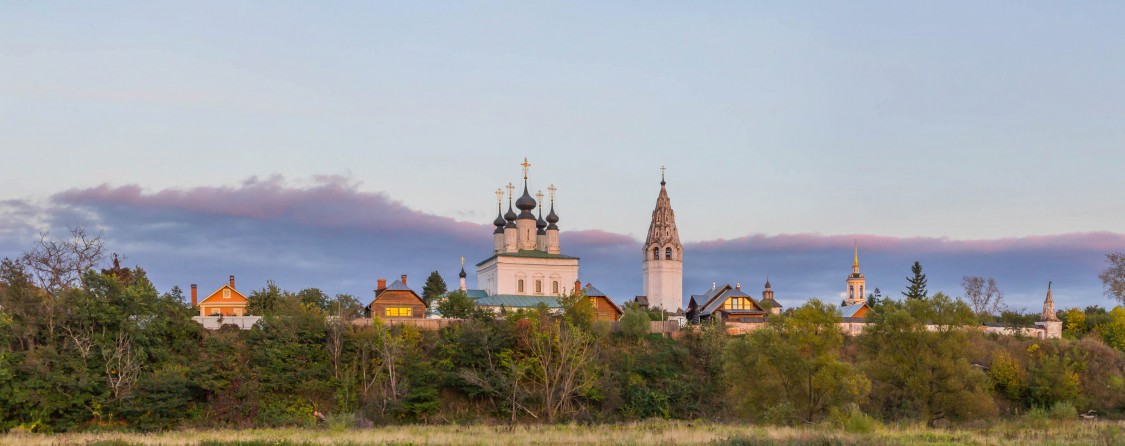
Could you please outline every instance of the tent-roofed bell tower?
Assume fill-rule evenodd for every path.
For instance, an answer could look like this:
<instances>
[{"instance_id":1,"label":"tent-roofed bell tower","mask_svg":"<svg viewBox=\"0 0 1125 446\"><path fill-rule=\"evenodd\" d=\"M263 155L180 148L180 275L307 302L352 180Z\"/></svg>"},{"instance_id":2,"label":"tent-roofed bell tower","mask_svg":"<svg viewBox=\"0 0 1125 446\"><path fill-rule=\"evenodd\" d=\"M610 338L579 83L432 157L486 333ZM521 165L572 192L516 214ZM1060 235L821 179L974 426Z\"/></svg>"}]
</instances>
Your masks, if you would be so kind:
<instances>
[{"instance_id":1,"label":"tent-roofed bell tower","mask_svg":"<svg viewBox=\"0 0 1125 446\"><path fill-rule=\"evenodd\" d=\"M643 247L643 291L651 307L659 306L670 312L682 308L683 249L675 222L674 214L666 188L666 182L664 178L664 167L662 167L661 187L653 213L646 241Z\"/></svg>"}]
</instances>

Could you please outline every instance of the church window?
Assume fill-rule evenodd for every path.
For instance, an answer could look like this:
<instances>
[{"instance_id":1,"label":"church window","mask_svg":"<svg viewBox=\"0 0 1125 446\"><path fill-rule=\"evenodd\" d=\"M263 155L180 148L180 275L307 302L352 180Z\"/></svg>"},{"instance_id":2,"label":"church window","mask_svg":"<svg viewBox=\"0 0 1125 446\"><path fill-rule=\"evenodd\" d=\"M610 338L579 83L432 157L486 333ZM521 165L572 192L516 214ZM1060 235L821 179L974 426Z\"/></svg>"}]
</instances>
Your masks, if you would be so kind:
<instances>
[{"instance_id":1,"label":"church window","mask_svg":"<svg viewBox=\"0 0 1125 446\"><path fill-rule=\"evenodd\" d=\"M390 317L412 317L412 307L385 307L385 316Z\"/></svg>"},{"instance_id":2,"label":"church window","mask_svg":"<svg viewBox=\"0 0 1125 446\"><path fill-rule=\"evenodd\" d=\"M659 248L653 248L653 260L658 260L660 259L659 254Z\"/></svg>"},{"instance_id":3,"label":"church window","mask_svg":"<svg viewBox=\"0 0 1125 446\"><path fill-rule=\"evenodd\" d=\"M535 283L535 290L536 294L542 294L542 281L540 280L536 280Z\"/></svg>"},{"instance_id":4,"label":"church window","mask_svg":"<svg viewBox=\"0 0 1125 446\"><path fill-rule=\"evenodd\" d=\"M223 292L223 298L227 298L228 300L231 296L231 292L230 289L224 289Z\"/></svg>"},{"instance_id":5,"label":"church window","mask_svg":"<svg viewBox=\"0 0 1125 446\"><path fill-rule=\"evenodd\" d=\"M559 292L559 282L557 281L553 281L552 284L552 293L554 294L558 294Z\"/></svg>"},{"instance_id":6,"label":"church window","mask_svg":"<svg viewBox=\"0 0 1125 446\"><path fill-rule=\"evenodd\" d=\"M520 278L517 282L517 292L519 293L523 293L525 288L524 285L524 280Z\"/></svg>"},{"instance_id":7,"label":"church window","mask_svg":"<svg viewBox=\"0 0 1125 446\"><path fill-rule=\"evenodd\" d=\"M671 260L672 258L672 250L670 247L665 249L665 259Z\"/></svg>"}]
</instances>

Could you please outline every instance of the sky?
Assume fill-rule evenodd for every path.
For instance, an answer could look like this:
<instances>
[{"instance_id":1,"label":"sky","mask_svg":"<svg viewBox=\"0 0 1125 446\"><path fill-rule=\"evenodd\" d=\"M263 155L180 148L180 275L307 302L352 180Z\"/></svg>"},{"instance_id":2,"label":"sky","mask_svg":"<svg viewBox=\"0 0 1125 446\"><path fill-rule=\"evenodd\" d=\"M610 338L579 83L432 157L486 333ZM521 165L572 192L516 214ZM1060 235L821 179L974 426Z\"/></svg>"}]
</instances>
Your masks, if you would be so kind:
<instances>
[{"instance_id":1,"label":"sky","mask_svg":"<svg viewBox=\"0 0 1125 446\"><path fill-rule=\"evenodd\" d=\"M582 257L581 276L621 302L640 292L640 247L658 190L664 165L685 252L685 294L701 292L712 283L742 282L757 290L769 275L783 304L813 297L837 300L850 270L852 244L858 240L869 289L900 292L912 261L922 261L934 289L957 295L962 275L995 276L1015 308L1037 309L1049 280L1061 305L1109 304L1096 280L1107 252L1125 250L1125 175L1125 57L1125 4L1118 2L472 2L67 3L45 1L0 5L0 256L18 256L40 232L83 223L104 232L109 250L146 269L162 289L195 283L216 289L230 273L257 289L269 278L292 289L310 286L367 297L377 277L422 277L438 269L454 284L461 255L473 263L488 256L496 188L520 180L520 161L530 159L532 190L556 185L564 251Z\"/></svg>"}]
</instances>

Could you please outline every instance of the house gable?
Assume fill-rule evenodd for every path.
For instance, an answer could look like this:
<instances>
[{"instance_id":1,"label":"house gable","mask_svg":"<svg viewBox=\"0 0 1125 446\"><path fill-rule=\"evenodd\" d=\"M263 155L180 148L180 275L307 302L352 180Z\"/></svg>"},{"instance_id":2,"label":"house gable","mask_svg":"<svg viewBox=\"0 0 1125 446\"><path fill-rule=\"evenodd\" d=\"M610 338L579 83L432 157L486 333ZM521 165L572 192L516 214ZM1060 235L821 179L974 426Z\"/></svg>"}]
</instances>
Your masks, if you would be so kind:
<instances>
[{"instance_id":1,"label":"house gable","mask_svg":"<svg viewBox=\"0 0 1125 446\"><path fill-rule=\"evenodd\" d=\"M248 299L244 295L228 285L224 285L210 295L199 302L199 306L205 303L210 304L244 304L248 303Z\"/></svg>"}]
</instances>

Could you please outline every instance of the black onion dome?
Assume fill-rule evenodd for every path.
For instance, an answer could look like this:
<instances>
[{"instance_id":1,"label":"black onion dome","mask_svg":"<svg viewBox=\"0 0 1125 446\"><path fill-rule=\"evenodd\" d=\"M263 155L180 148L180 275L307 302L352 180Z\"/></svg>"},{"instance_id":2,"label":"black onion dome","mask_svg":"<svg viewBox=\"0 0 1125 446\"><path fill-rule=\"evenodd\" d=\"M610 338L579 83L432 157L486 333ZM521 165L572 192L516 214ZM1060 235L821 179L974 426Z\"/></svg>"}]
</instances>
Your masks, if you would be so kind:
<instances>
[{"instance_id":1,"label":"black onion dome","mask_svg":"<svg viewBox=\"0 0 1125 446\"><path fill-rule=\"evenodd\" d=\"M549 224L546 229L551 229L555 230L559 229L556 223L560 220L559 219L552 205L551 209L546 219Z\"/></svg>"},{"instance_id":2,"label":"black onion dome","mask_svg":"<svg viewBox=\"0 0 1125 446\"><path fill-rule=\"evenodd\" d=\"M496 228L494 234L502 233L506 222L500 210L498 205L498 214L496 218L493 223Z\"/></svg>"},{"instance_id":3,"label":"black onion dome","mask_svg":"<svg viewBox=\"0 0 1125 446\"><path fill-rule=\"evenodd\" d=\"M459 278L465 278L467 277L467 273L465 271L463 267L462 267L459 274Z\"/></svg>"},{"instance_id":4,"label":"black onion dome","mask_svg":"<svg viewBox=\"0 0 1125 446\"><path fill-rule=\"evenodd\" d=\"M767 280L765 284L765 288L767 289L771 289L771 285L769 280L767 277Z\"/></svg>"},{"instance_id":5,"label":"black onion dome","mask_svg":"<svg viewBox=\"0 0 1125 446\"><path fill-rule=\"evenodd\" d=\"M517 217L510 204L508 211L504 214L504 218L507 222L505 227L512 227L512 228L516 227L514 222Z\"/></svg>"},{"instance_id":6,"label":"black onion dome","mask_svg":"<svg viewBox=\"0 0 1125 446\"><path fill-rule=\"evenodd\" d=\"M515 204L517 208L523 211L528 211L533 210L536 206L536 202L534 198L530 195L525 184L523 195L516 200ZM524 216L521 214L521 219Z\"/></svg>"},{"instance_id":7,"label":"black onion dome","mask_svg":"<svg viewBox=\"0 0 1125 446\"><path fill-rule=\"evenodd\" d=\"M539 213L539 217L536 223L536 227L541 230L547 227L548 223L543 219L541 209L540 209Z\"/></svg>"}]
</instances>

